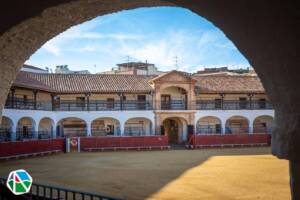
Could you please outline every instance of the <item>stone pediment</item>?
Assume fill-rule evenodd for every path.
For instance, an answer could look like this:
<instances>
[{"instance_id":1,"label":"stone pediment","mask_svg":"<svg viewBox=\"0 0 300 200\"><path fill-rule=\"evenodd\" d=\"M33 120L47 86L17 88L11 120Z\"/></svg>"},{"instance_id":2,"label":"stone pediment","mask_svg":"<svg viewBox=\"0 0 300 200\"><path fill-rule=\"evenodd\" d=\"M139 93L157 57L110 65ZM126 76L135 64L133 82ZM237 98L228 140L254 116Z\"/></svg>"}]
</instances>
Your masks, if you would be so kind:
<instances>
[{"instance_id":1,"label":"stone pediment","mask_svg":"<svg viewBox=\"0 0 300 200\"><path fill-rule=\"evenodd\" d=\"M158 81L161 82L190 82L195 80L188 74L183 72L182 72L174 70L172 71L171 71L156 77L150 80L150 82L154 82L154 83Z\"/></svg>"}]
</instances>

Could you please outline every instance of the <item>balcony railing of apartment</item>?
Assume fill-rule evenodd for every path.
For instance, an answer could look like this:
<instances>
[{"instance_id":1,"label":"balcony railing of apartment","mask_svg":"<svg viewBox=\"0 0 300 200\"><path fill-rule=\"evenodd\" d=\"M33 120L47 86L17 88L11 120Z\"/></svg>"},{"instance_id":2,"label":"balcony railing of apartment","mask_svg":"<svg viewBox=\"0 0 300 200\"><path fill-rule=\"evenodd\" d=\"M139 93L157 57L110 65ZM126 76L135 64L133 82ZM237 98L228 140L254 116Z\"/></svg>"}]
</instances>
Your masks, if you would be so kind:
<instances>
[{"instance_id":1,"label":"balcony railing of apartment","mask_svg":"<svg viewBox=\"0 0 300 200\"><path fill-rule=\"evenodd\" d=\"M133 100L121 101L117 100L113 101L101 100L92 100L83 102L74 100L63 100L51 102L51 101L35 101L31 99L13 98L15 99L7 99L5 106L5 108L12 109L34 110L63 111L107 111L130 110L153 110L152 101L141 101ZM191 109L196 110L255 110L274 109L270 101L250 100L243 101L235 100L225 100L221 101L209 100L198 100L191 103ZM172 100L168 101L161 101L161 110L188 110L187 101L183 100Z\"/></svg>"}]
</instances>

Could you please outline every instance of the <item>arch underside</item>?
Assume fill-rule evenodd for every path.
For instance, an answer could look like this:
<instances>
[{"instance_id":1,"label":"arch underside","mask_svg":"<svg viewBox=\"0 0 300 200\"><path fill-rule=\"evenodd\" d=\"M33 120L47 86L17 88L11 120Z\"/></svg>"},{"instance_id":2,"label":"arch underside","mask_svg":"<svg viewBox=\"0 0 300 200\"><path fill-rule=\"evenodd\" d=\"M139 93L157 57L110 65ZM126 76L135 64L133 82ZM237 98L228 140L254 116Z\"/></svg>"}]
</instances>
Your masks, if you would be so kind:
<instances>
[{"instance_id":1,"label":"arch underside","mask_svg":"<svg viewBox=\"0 0 300 200\"><path fill-rule=\"evenodd\" d=\"M18 1L11 0L7 5L2 7L3 26L0 30L0 64L2 71L0 78L1 83L0 90L2 95L0 96L1 108L3 107L11 82L15 77L22 64L39 48L48 40L70 27L98 16L127 9L155 6L174 5L189 9L209 20L221 29L233 42L249 61L259 75L268 94L276 110L276 127L273 133L272 141L273 153L279 157L294 160L299 160L300 147L296 144L300 143L299 129L300 125L297 115L300 111L300 99L298 87L299 69L297 65L300 59L296 52L299 52L299 29L295 29L298 25L298 11L294 1L275 1L271 3L263 1L191 1L158 1L154 0L128 1L121 1L117 0L107 1L96 0L92 1L76 0L72 1L66 0L41 2L31 1L32 7L14 6ZM12 10L6 13L5 10ZM30 1L26 1L27 6ZM27 9L32 9L30 13Z\"/></svg>"}]
</instances>

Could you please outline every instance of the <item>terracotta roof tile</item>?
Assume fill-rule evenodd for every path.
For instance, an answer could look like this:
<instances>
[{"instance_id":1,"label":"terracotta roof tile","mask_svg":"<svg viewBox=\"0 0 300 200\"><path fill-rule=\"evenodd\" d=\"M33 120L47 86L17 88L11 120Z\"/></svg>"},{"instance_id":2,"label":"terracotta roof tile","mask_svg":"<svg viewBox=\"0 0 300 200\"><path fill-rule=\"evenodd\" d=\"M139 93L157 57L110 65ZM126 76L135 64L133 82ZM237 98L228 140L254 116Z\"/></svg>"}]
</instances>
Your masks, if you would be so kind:
<instances>
[{"instance_id":1,"label":"terracotta roof tile","mask_svg":"<svg viewBox=\"0 0 300 200\"><path fill-rule=\"evenodd\" d=\"M73 93L96 92L102 93L107 92L150 92L153 90L147 81L154 77L147 76L135 75L120 75L98 74L44 74L23 72L19 72L16 80L13 85L26 87L27 83L29 88L33 87L48 91L53 91L61 93ZM29 84L31 80L33 84Z\"/></svg>"},{"instance_id":2,"label":"terracotta roof tile","mask_svg":"<svg viewBox=\"0 0 300 200\"><path fill-rule=\"evenodd\" d=\"M257 76L249 75L209 75L207 76L203 75L199 76L195 75L192 77L197 80L196 87L196 93L202 92L207 93L223 92L224 93L251 93L249 92L258 93L264 93L265 91L262 84L260 80Z\"/></svg>"},{"instance_id":3,"label":"terracotta roof tile","mask_svg":"<svg viewBox=\"0 0 300 200\"><path fill-rule=\"evenodd\" d=\"M156 76L131 75L109 74L44 74L24 72L19 72L16 80L14 81L13 86L16 86L41 90L50 92L65 93L83 93L87 92L104 93L111 93L119 92L136 93L149 92L154 91L149 82ZM202 76L194 75L190 77L196 81L196 93L251 93L249 92L258 93L264 93L265 91L258 77L257 76L243 75L200 75Z\"/></svg>"}]
</instances>

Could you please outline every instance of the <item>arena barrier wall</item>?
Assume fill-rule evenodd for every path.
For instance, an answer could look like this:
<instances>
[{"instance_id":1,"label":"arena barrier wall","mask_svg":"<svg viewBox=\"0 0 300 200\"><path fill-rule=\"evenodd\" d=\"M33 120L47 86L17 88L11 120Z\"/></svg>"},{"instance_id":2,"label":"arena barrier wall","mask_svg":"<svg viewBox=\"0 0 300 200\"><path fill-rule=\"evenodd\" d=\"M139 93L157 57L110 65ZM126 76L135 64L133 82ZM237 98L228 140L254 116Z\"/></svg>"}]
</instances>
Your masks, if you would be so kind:
<instances>
[{"instance_id":1,"label":"arena barrier wall","mask_svg":"<svg viewBox=\"0 0 300 200\"><path fill-rule=\"evenodd\" d=\"M265 145L270 145L271 138L271 134L238 134L222 135L218 134L220 135L191 135L189 141L189 145L191 148L195 147L199 147L220 146L251 146L258 145L256 146Z\"/></svg>"},{"instance_id":2,"label":"arena barrier wall","mask_svg":"<svg viewBox=\"0 0 300 200\"><path fill-rule=\"evenodd\" d=\"M65 143L64 139L47 139L43 140L34 140L24 141L6 142L0 143L0 158L6 158L20 156L28 156L32 155L48 153L55 152L63 152L65 149Z\"/></svg>"},{"instance_id":3,"label":"arena barrier wall","mask_svg":"<svg viewBox=\"0 0 300 200\"><path fill-rule=\"evenodd\" d=\"M98 136L100 137L81 137L80 140L80 149L82 150L103 149L111 149L136 148L147 149L152 148L169 147L168 141L168 137L166 136L122 136L117 137L113 136L102 136L104 137Z\"/></svg>"}]
</instances>

